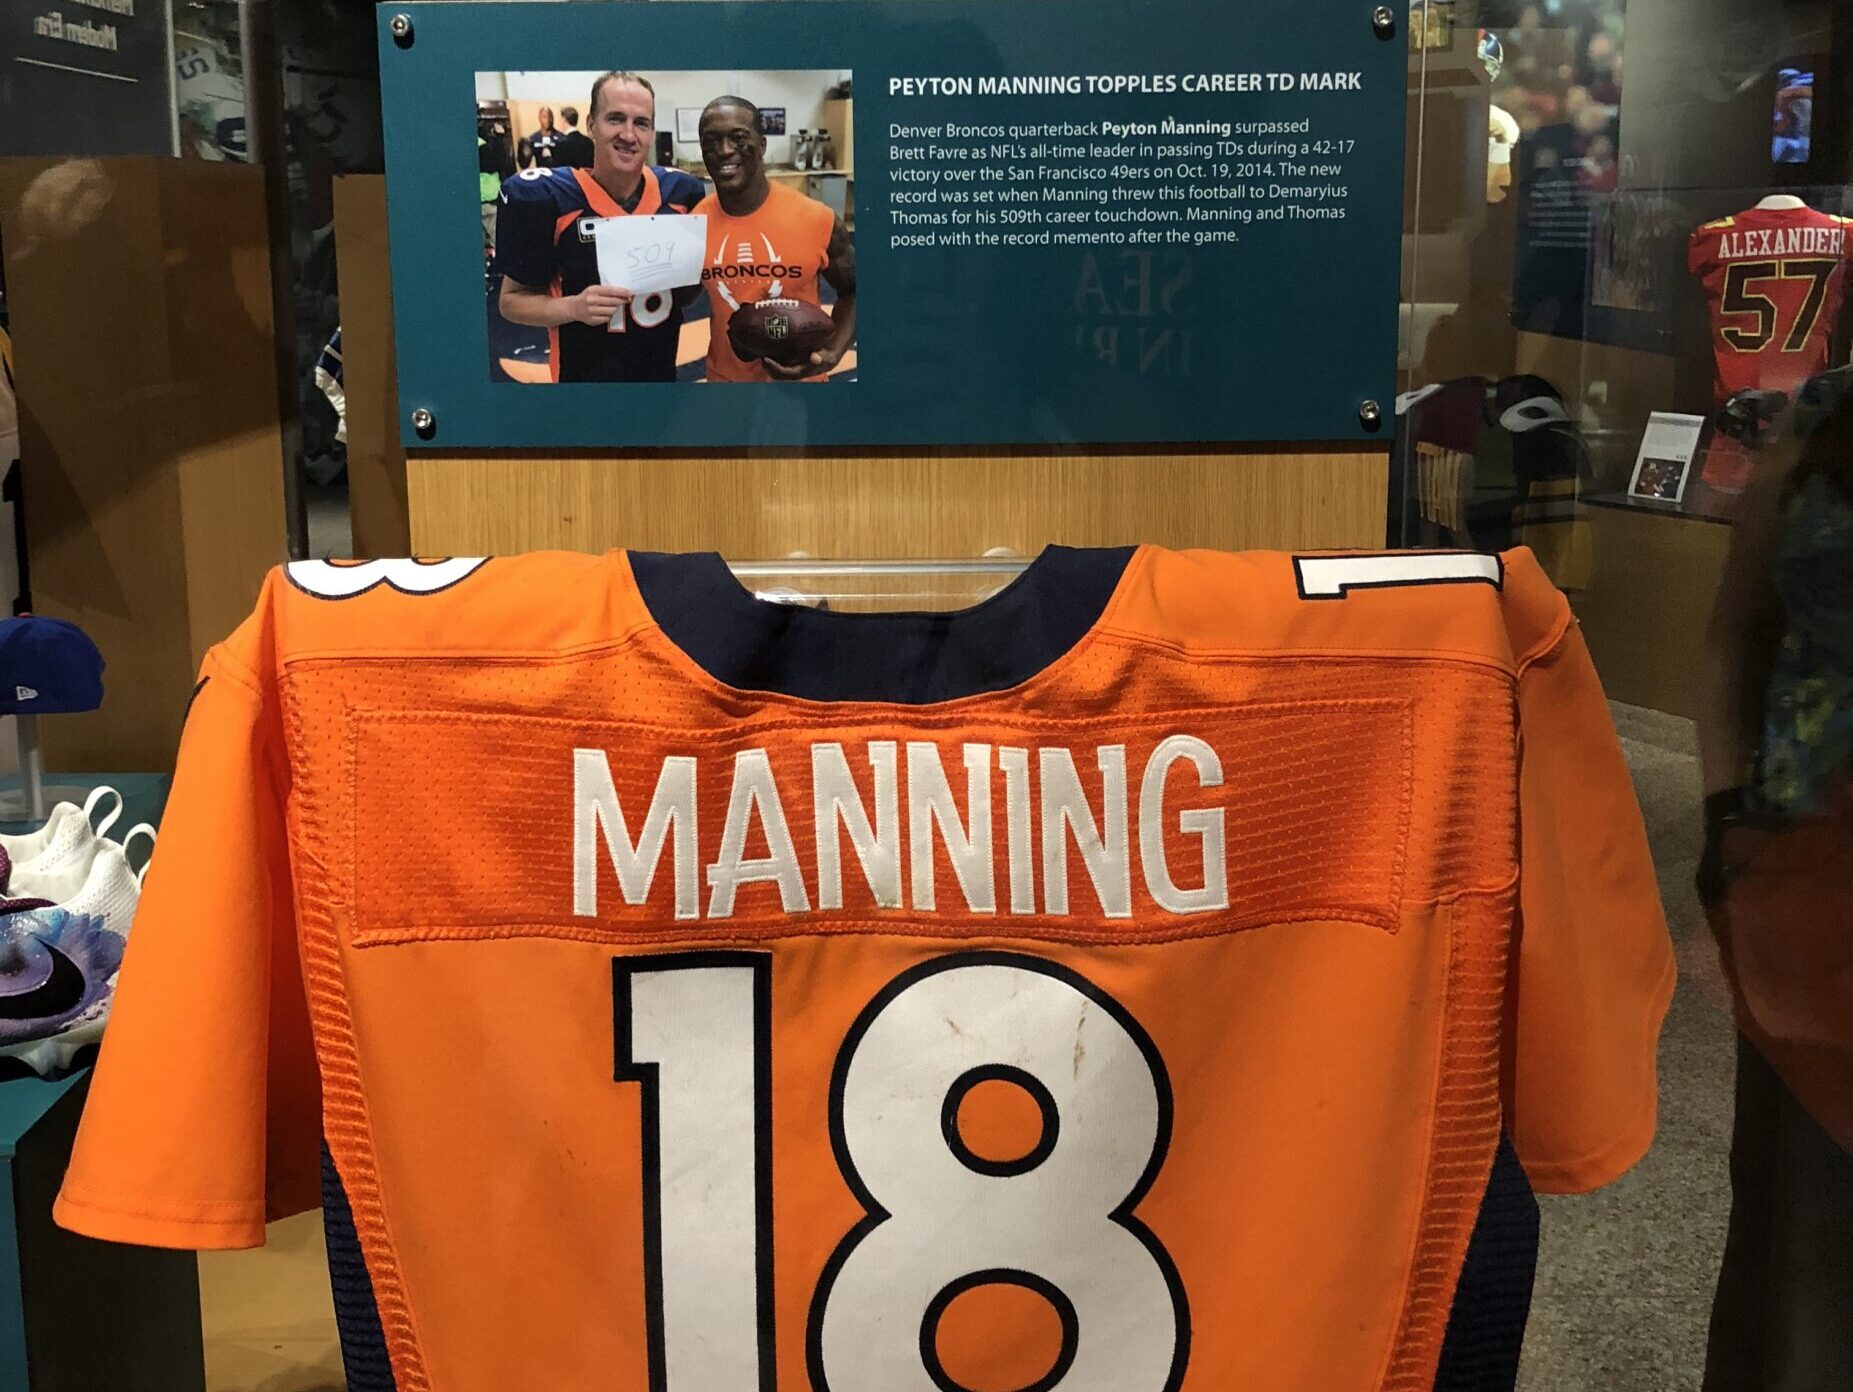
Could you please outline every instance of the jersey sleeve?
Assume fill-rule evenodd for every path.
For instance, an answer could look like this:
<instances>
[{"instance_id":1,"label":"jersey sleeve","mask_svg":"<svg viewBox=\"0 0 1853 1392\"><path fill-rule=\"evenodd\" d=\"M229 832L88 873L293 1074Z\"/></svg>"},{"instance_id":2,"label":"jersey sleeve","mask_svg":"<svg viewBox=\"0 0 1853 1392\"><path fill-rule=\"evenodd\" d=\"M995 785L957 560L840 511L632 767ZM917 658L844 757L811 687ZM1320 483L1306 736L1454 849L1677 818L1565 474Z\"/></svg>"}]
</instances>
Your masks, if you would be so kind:
<instances>
[{"instance_id":1,"label":"jersey sleeve","mask_svg":"<svg viewBox=\"0 0 1853 1392\"><path fill-rule=\"evenodd\" d=\"M1688 271L1691 276L1702 279L1708 277L1716 267L1715 257L1719 242L1719 233L1713 226L1707 225L1694 231L1689 242L1688 253Z\"/></svg>"},{"instance_id":2,"label":"jersey sleeve","mask_svg":"<svg viewBox=\"0 0 1853 1392\"><path fill-rule=\"evenodd\" d=\"M661 200L666 210L675 213L687 213L695 211L697 207L707 196L706 188L702 181L684 171L672 169L658 169L658 178Z\"/></svg>"},{"instance_id":3,"label":"jersey sleeve","mask_svg":"<svg viewBox=\"0 0 1853 1392\"><path fill-rule=\"evenodd\" d=\"M549 176L531 179L519 174L504 181L496 219L495 270L520 285L540 290L551 285L557 274L555 249L556 227L562 211L553 195Z\"/></svg>"},{"instance_id":4,"label":"jersey sleeve","mask_svg":"<svg viewBox=\"0 0 1853 1392\"><path fill-rule=\"evenodd\" d=\"M1507 1025L1506 1113L1513 1143L1536 1189L1550 1193L1586 1192L1619 1178L1647 1152L1656 1126L1656 1045L1674 983L1674 960L1643 822L1606 701L1579 628L1568 622L1543 652L1522 665L1519 686L1521 753L1520 919Z\"/></svg>"},{"instance_id":5,"label":"jersey sleeve","mask_svg":"<svg viewBox=\"0 0 1853 1392\"><path fill-rule=\"evenodd\" d=\"M94 1238L162 1247L229 1248L261 1245L266 1220L310 1209L320 1202L320 1102L295 936L283 806L285 769L274 696L253 669L224 645L208 654L189 715L167 811L133 925L101 1054L54 1217L62 1227Z\"/></svg>"}]
</instances>

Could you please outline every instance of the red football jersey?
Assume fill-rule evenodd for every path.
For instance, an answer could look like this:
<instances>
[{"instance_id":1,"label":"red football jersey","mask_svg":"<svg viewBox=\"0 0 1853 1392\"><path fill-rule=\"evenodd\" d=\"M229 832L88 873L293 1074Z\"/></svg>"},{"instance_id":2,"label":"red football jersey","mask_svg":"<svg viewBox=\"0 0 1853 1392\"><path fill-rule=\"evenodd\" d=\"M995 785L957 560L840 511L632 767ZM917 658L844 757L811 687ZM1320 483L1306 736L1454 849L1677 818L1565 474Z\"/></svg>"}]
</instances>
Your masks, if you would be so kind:
<instances>
[{"instance_id":1,"label":"red football jersey","mask_svg":"<svg viewBox=\"0 0 1853 1392\"><path fill-rule=\"evenodd\" d=\"M1703 226L1694 233L1689 247L1689 271L1703 282L1710 304L1716 370L1715 403L1720 406L1742 390L1778 390L1793 394L1806 381L1828 368L1830 344L1844 299L1848 219L1804 207L1793 210L1756 208Z\"/></svg>"}]
</instances>

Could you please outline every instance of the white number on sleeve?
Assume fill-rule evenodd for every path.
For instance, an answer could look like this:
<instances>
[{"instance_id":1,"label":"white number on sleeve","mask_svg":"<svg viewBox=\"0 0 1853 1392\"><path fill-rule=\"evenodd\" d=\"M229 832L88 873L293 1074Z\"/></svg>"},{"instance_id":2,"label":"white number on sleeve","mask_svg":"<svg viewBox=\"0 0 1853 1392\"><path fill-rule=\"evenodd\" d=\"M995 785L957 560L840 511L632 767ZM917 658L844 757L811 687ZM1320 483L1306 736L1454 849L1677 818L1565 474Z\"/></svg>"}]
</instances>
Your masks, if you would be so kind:
<instances>
[{"instance_id":1,"label":"white number on sleeve","mask_svg":"<svg viewBox=\"0 0 1853 1392\"><path fill-rule=\"evenodd\" d=\"M1498 556L1464 553L1412 553L1294 558L1300 597L1310 600L1342 599L1354 589L1411 587L1443 584L1486 583L1497 589L1503 587L1503 564Z\"/></svg>"}]
</instances>

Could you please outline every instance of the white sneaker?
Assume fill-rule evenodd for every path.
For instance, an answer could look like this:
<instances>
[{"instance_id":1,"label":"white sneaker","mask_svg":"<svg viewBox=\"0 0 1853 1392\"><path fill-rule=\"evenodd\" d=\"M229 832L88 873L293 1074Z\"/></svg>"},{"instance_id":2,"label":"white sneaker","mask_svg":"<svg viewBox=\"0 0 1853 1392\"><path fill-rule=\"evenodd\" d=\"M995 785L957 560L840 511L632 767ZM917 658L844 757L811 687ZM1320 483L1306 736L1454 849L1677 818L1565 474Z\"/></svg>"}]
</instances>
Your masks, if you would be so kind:
<instances>
[{"instance_id":1,"label":"white sneaker","mask_svg":"<svg viewBox=\"0 0 1853 1392\"><path fill-rule=\"evenodd\" d=\"M0 836L0 892L12 898L46 898L58 903L80 887L99 843L124 812L124 798L112 787L100 786L94 789L81 808L71 803L57 803L46 823L35 832L17 836ZM114 798L115 805L94 829L91 819L104 798Z\"/></svg>"},{"instance_id":2,"label":"white sneaker","mask_svg":"<svg viewBox=\"0 0 1853 1392\"><path fill-rule=\"evenodd\" d=\"M155 830L143 824L126 834L122 845L98 838L87 870L79 877L70 869L48 879L70 889L60 902L17 898L0 901L0 1057L17 1057L44 1076L68 1067L77 1050L100 1039L106 1023L128 933L139 898L141 875L131 868L125 848L144 832L153 841Z\"/></svg>"}]
</instances>

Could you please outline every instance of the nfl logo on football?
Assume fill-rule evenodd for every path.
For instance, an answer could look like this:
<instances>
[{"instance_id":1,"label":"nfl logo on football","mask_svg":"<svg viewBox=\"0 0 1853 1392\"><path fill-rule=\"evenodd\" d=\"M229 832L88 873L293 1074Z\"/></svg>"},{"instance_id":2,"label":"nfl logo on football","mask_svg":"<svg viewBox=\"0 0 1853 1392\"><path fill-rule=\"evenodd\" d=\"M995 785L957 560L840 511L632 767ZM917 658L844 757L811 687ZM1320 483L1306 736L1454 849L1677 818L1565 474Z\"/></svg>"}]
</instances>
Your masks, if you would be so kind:
<instances>
[{"instance_id":1,"label":"nfl logo on football","mask_svg":"<svg viewBox=\"0 0 1853 1392\"><path fill-rule=\"evenodd\" d=\"M765 332L770 339L782 341L787 338L789 330L789 322L783 315L773 315L768 318L765 324Z\"/></svg>"}]
</instances>

